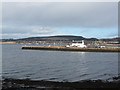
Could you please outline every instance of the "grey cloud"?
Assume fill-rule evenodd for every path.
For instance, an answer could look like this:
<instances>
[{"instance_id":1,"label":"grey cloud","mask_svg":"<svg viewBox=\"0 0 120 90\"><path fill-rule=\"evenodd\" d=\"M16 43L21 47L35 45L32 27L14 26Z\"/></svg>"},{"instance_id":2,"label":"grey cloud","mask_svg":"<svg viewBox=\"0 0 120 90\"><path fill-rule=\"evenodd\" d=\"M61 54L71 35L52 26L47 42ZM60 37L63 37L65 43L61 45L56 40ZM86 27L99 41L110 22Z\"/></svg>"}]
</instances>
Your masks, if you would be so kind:
<instances>
[{"instance_id":1,"label":"grey cloud","mask_svg":"<svg viewBox=\"0 0 120 90\"><path fill-rule=\"evenodd\" d=\"M50 34L55 32L54 29L55 28L46 27L36 26L32 26L26 27L28 26L24 27L14 26L15 27L11 26L4 26L2 30L4 31L1 33L6 34L12 34L10 35L15 34L15 35L18 34L35 34L33 35L37 34L41 35Z\"/></svg>"},{"instance_id":2,"label":"grey cloud","mask_svg":"<svg viewBox=\"0 0 120 90\"><path fill-rule=\"evenodd\" d=\"M41 27L39 28L34 28L31 32L31 33L36 34L47 34L54 33L54 30L46 27Z\"/></svg>"},{"instance_id":3,"label":"grey cloud","mask_svg":"<svg viewBox=\"0 0 120 90\"><path fill-rule=\"evenodd\" d=\"M2 33L4 34L8 33L6 34L10 33L8 34L15 33L22 33L20 34L25 33L29 32L29 30L24 27L20 27L14 26L15 27L11 26L3 26L2 29Z\"/></svg>"},{"instance_id":4,"label":"grey cloud","mask_svg":"<svg viewBox=\"0 0 120 90\"><path fill-rule=\"evenodd\" d=\"M71 27L78 27L82 29L81 32L82 33L89 33L90 31L92 32L90 28L113 28L117 26L118 16L118 3L112 2L73 2L50 2L36 3L30 2L32 3L23 2L19 3L13 2L5 2L7 3L3 3L2 14L2 23L3 29L2 27L3 33L3 37L9 38L10 37L23 37L36 36L49 35L64 34L64 32L61 32L60 29L57 30L57 28L62 28L66 27L70 28ZM87 28L86 30L82 28Z\"/></svg>"},{"instance_id":5,"label":"grey cloud","mask_svg":"<svg viewBox=\"0 0 120 90\"><path fill-rule=\"evenodd\" d=\"M53 2L54 3L35 3L31 2L33 3L3 3L3 24L23 26L27 25L28 26L37 25L53 27L89 27L96 27L100 28L115 27L117 24L117 3L111 2L104 2L100 3L96 2L89 2L80 3L82 2L76 3L69 3L71 2L64 3L66 2L60 3L61 2L57 3Z\"/></svg>"}]
</instances>

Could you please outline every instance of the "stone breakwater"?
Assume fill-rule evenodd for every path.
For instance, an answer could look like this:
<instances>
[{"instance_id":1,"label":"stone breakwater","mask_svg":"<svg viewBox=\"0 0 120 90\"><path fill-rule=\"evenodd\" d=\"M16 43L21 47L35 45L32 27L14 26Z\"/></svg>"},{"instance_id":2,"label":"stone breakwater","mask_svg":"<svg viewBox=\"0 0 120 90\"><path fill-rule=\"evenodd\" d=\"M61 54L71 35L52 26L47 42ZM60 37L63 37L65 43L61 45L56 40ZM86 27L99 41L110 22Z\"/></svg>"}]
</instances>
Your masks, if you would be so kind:
<instances>
[{"instance_id":1,"label":"stone breakwater","mask_svg":"<svg viewBox=\"0 0 120 90\"><path fill-rule=\"evenodd\" d=\"M51 47L47 46L23 46L22 49L26 49L30 50L28 49L33 50L50 50L63 51L75 51L88 52L120 52L120 48L85 48L71 47L57 46L49 46Z\"/></svg>"}]
</instances>

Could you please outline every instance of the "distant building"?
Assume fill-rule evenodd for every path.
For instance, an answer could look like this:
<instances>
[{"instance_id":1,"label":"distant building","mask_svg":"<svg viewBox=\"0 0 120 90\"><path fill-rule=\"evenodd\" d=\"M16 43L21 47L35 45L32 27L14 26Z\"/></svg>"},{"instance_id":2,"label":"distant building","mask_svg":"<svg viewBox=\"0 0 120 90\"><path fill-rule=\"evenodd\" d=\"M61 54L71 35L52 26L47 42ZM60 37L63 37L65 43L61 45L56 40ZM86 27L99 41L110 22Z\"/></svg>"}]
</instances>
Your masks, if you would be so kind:
<instances>
[{"instance_id":1,"label":"distant building","mask_svg":"<svg viewBox=\"0 0 120 90\"><path fill-rule=\"evenodd\" d=\"M88 47L84 44L84 40L81 41L83 42L72 42L72 44L70 45L66 45L66 47L77 47L84 48Z\"/></svg>"}]
</instances>

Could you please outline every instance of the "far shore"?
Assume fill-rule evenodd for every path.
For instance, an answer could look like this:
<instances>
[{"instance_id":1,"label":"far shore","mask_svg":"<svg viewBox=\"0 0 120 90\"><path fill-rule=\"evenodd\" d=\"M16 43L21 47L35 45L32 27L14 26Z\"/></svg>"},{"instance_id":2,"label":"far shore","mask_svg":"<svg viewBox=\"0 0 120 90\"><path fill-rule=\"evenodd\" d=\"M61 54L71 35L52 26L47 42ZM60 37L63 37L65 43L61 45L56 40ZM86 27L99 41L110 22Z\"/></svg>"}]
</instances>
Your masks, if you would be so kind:
<instances>
[{"instance_id":1,"label":"far shore","mask_svg":"<svg viewBox=\"0 0 120 90\"><path fill-rule=\"evenodd\" d=\"M0 44L16 44L16 42L10 42L12 41L8 42L0 42Z\"/></svg>"}]
</instances>

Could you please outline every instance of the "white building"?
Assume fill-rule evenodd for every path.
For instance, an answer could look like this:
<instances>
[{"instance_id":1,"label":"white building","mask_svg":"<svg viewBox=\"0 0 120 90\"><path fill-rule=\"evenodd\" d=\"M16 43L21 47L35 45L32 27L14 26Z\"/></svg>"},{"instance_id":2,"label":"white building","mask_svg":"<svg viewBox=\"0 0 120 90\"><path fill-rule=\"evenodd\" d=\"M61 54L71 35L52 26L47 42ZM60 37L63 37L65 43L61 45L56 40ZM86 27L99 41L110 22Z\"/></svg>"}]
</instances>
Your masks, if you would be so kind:
<instances>
[{"instance_id":1,"label":"white building","mask_svg":"<svg viewBox=\"0 0 120 90\"><path fill-rule=\"evenodd\" d=\"M81 41L83 42L74 42L70 45L66 45L66 47L77 47L84 48L88 47L84 44L84 40Z\"/></svg>"}]
</instances>

